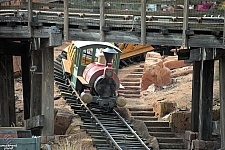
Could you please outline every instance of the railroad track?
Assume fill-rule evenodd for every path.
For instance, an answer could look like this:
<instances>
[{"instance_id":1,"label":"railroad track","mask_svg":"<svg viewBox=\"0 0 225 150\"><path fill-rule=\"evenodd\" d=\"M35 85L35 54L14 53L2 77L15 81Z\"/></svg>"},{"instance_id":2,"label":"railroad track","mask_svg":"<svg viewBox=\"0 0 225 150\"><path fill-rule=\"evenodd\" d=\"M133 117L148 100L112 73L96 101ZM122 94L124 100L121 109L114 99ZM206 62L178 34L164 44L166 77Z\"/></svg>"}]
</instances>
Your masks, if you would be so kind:
<instances>
[{"instance_id":1,"label":"railroad track","mask_svg":"<svg viewBox=\"0 0 225 150\"><path fill-rule=\"evenodd\" d=\"M59 89L61 94L66 101L71 107L74 111L74 113L78 114L85 123L80 127L86 131L92 138L93 144L96 146L97 150L116 150L114 149L123 150L127 150L134 149L143 150L141 149L151 150L151 147L148 147L148 142L140 138L132 128L129 122L125 121L119 114L116 110L113 109L112 112L108 112L103 109L97 105L93 103L87 105L83 102L74 88L70 85L70 81L67 76L63 75L63 70L61 64L61 58L66 57L65 52L58 56L58 57L54 63L54 74L55 82Z\"/></svg>"}]
</instances>

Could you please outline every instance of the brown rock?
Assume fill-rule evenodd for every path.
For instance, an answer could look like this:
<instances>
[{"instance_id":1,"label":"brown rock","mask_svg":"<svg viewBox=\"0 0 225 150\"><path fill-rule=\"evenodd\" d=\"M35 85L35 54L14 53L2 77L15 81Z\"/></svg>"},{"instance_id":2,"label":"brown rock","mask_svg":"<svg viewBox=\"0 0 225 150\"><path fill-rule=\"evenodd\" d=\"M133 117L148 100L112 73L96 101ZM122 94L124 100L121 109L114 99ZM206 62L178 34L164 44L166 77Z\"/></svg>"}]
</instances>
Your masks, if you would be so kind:
<instances>
[{"instance_id":1,"label":"brown rock","mask_svg":"<svg viewBox=\"0 0 225 150\"><path fill-rule=\"evenodd\" d=\"M156 137L150 135L146 126L144 122L140 120L133 120L132 124L133 126L133 128L141 138L145 139L149 142L149 146L153 148L155 150L159 150L159 145Z\"/></svg>"},{"instance_id":2,"label":"brown rock","mask_svg":"<svg viewBox=\"0 0 225 150\"><path fill-rule=\"evenodd\" d=\"M175 69L187 66L190 66L190 64L188 64L184 63L184 60L178 60L178 56L169 56L165 57L163 61L164 61L165 68L166 67L170 69Z\"/></svg>"},{"instance_id":3,"label":"brown rock","mask_svg":"<svg viewBox=\"0 0 225 150\"><path fill-rule=\"evenodd\" d=\"M186 129L187 130L190 130L191 128L191 112L187 111L177 111L179 112L172 113L170 117L171 127L173 132L178 133L184 133Z\"/></svg>"},{"instance_id":4,"label":"brown rock","mask_svg":"<svg viewBox=\"0 0 225 150\"><path fill-rule=\"evenodd\" d=\"M148 86L155 84L156 87L161 87L167 85L171 83L170 72L170 70L163 65L163 60L162 62L161 56L159 57L160 54L153 52L148 52L146 56L146 59L144 67L144 71L141 83L141 89L142 91L148 89Z\"/></svg>"},{"instance_id":5,"label":"brown rock","mask_svg":"<svg viewBox=\"0 0 225 150\"><path fill-rule=\"evenodd\" d=\"M83 124L83 123L80 118L74 118L73 117L72 122L67 129L65 134L67 135L72 134L76 134L80 129L80 125Z\"/></svg>"},{"instance_id":6,"label":"brown rock","mask_svg":"<svg viewBox=\"0 0 225 150\"><path fill-rule=\"evenodd\" d=\"M68 110L64 108L63 109L59 109L55 119L54 130L54 134L63 135L67 132L66 131L70 125L72 121L72 120L76 115L71 112Z\"/></svg>"},{"instance_id":7,"label":"brown rock","mask_svg":"<svg viewBox=\"0 0 225 150\"><path fill-rule=\"evenodd\" d=\"M156 116L162 117L173 112L177 109L177 103L168 101L164 101L162 102L157 102L153 105Z\"/></svg>"}]
</instances>

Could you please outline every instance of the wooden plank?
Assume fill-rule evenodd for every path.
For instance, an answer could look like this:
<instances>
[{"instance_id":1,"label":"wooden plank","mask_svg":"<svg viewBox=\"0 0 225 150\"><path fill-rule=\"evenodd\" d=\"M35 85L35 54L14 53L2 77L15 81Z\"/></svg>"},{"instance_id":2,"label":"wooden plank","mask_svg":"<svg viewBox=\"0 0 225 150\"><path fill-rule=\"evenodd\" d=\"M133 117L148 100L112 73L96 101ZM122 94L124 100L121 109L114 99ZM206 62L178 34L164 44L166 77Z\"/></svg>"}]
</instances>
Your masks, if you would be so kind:
<instances>
[{"instance_id":1,"label":"wooden plank","mask_svg":"<svg viewBox=\"0 0 225 150\"><path fill-rule=\"evenodd\" d=\"M160 45L177 46L181 46L182 42L182 34L177 33L173 33L168 35L163 35L159 33L155 32L147 32L146 39L146 43L153 45ZM205 47L212 48L223 48L222 39L216 37L212 35L195 34L195 35L189 38L188 41L188 45L192 47L201 47L203 44ZM116 31L111 31L106 33L106 42L109 42L113 41L116 43L132 43L136 44L141 42L140 36L135 35L135 32L128 31L124 32ZM70 29L69 31L70 35L69 36L69 40L78 40L95 41L99 41L100 36L97 30L90 30L84 31L77 29Z\"/></svg>"},{"instance_id":2,"label":"wooden plank","mask_svg":"<svg viewBox=\"0 0 225 150\"><path fill-rule=\"evenodd\" d=\"M10 126L14 124L14 125L16 124L15 105L15 99L14 86L14 82L13 63L13 59L11 55L0 55L0 84L2 87L2 89L0 91L0 96L1 114L1 126L4 127Z\"/></svg>"},{"instance_id":3,"label":"wooden plank","mask_svg":"<svg viewBox=\"0 0 225 150\"><path fill-rule=\"evenodd\" d=\"M62 57L62 61L63 67L65 72L70 74L71 75L72 74L71 69L71 64L72 66L71 61L72 60L67 60L63 58Z\"/></svg>"},{"instance_id":4,"label":"wooden plank","mask_svg":"<svg viewBox=\"0 0 225 150\"><path fill-rule=\"evenodd\" d=\"M214 60L202 60L201 63L200 82L200 92L199 111L199 121L198 138L199 140L203 140L207 141L211 140L212 136L212 113L213 95L213 90L214 72Z\"/></svg>"},{"instance_id":5,"label":"wooden plank","mask_svg":"<svg viewBox=\"0 0 225 150\"><path fill-rule=\"evenodd\" d=\"M224 125L225 119L225 91L224 93L225 87L225 57L222 57L219 61L219 80L220 86L219 84L220 88L220 117L221 133L221 148L225 147L225 123Z\"/></svg>"},{"instance_id":6,"label":"wooden plank","mask_svg":"<svg viewBox=\"0 0 225 150\"><path fill-rule=\"evenodd\" d=\"M193 61L209 60L217 60L223 57L225 57L225 53L224 49L219 48L215 49L203 49L203 50L199 48L195 49L190 50L190 56L188 61L192 62Z\"/></svg>"},{"instance_id":7,"label":"wooden plank","mask_svg":"<svg viewBox=\"0 0 225 150\"><path fill-rule=\"evenodd\" d=\"M35 72L31 73L31 90L30 107L30 117L33 117L41 114L41 104L42 96L41 98L42 92L42 73L41 75L42 69L42 51L40 50L32 50L31 55L32 62L31 66L36 66L37 68L37 70Z\"/></svg>"},{"instance_id":8,"label":"wooden plank","mask_svg":"<svg viewBox=\"0 0 225 150\"><path fill-rule=\"evenodd\" d=\"M105 9L104 4L105 6L104 0L101 0L100 3L100 26L99 24L100 28L100 41L103 42L105 41L105 32L103 30L103 26L105 26L105 16L104 18L105 13Z\"/></svg>"},{"instance_id":9,"label":"wooden plank","mask_svg":"<svg viewBox=\"0 0 225 150\"><path fill-rule=\"evenodd\" d=\"M142 9L141 14L141 43L142 45L146 45L146 0L141 0L141 11Z\"/></svg>"},{"instance_id":10,"label":"wooden plank","mask_svg":"<svg viewBox=\"0 0 225 150\"><path fill-rule=\"evenodd\" d=\"M38 115L33 117L32 117L26 120L26 129L43 128L42 127L44 126L45 120L45 116L43 115Z\"/></svg>"},{"instance_id":11,"label":"wooden plank","mask_svg":"<svg viewBox=\"0 0 225 150\"><path fill-rule=\"evenodd\" d=\"M84 85L88 85L88 82L81 76L77 76L78 80Z\"/></svg>"},{"instance_id":12,"label":"wooden plank","mask_svg":"<svg viewBox=\"0 0 225 150\"><path fill-rule=\"evenodd\" d=\"M198 132L199 120L199 106L200 90L200 78L201 62L199 61L194 61L193 64L193 72L192 89L192 103L191 120L191 131L196 132Z\"/></svg>"},{"instance_id":13,"label":"wooden plank","mask_svg":"<svg viewBox=\"0 0 225 150\"><path fill-rule=\"evenodd\" d=\"M29 119L30 117L30 105L31 89L30 91L31 85L31 78L30 73L31 61L31 57L27 55L23 55L22 57L21 55L21 59L22 75L23 92L23 96L24 112L24 120ZM29 52L29 44L31 43L27 42L27 46L24 48L24 52L25 51Z\"/></svg>"},{"instance_id":14,"label":"wooden plank","mask_svg":"<svg viewBox=\"0 0 225 150\"><path fill-rule=\"evenodd\" d=\"M68 37L69 32L68 34L69 30L69 18L68 5L68 3L69 5L68 0L64 0L64 40L66 40L67 42L69 35Z\"/></svg>"},{"instance_id":15,"label":"wooden plank","mask_svg":"<svg viewBox=\"0 0 225 150\"><path fill-rule=\"evenodd\" d=\"M31 4L33 4L32 0L28 0L28 35L29 37L33 37L33 30L32 26L33 20L33 5Z\"/></svg>"},{"instance_id":16,"label":"wooden plank","mask_svg":"<svg viewBox=\"0 0 225 150\"><path fill-rule=\"evenodd\" d=\"M42 63L43 67L42 82L42 101L41 99L42 107L41 112L45 117L45 121L44 126L41 132L41 135L47 136L51 136L54 135L54 70L54 57L53 48L49 47L50 48L43 49L42 52L42 56L43 58Z\"/></svg>"},{"instance_id":17,"label":"wooden plank","mask_svg":"<svg viewBox=\"0 0 225 150\"><path fill-rule=\"evenodd\" d=\"M188 20L189 6L189 0L184 0L184 4L183 15L183 28L182 41L182 45L183 47L187 47L188 43L187 42L187 38L188 38L186 34L186 32L188 28Z\"/></svg>"},{"instance_id":18,"label":"wooden plank","mask_svg":"<svg viewBox=\"0 0 225 150\"><path fill-rule=\"evenodd\" d=\"M9 130L25 130L25 127L0 127L0 131Z\"/></svg>"},{"instance_id":19,"label":"wooden plank","mask_svg":"<svg viewBox=\"0 0 225 150\"><path fill-rule=\"evenodd\" d=\"M28 33L28 27L26 26L17 26L13 28L12 27L0 26L0 38L8 39L7 38L18 40L19 38L20 40L23 39L29 38ZM40 29L34 29L34 37L39 38L49 38L49 33L51 32L51 28L49 27L43 27Z\"/></svg>"},{"instance_id":20,"label":"wooden plank","mask_svg":"<svg viewBox=\"0 0 225 150\"><path fill-rule=\"evenodd\" d=\"M29 53L25 50L24 49L25 45L24 43L12 42L4 41L0 41L1 48L0 50L0 54L10 55L19 56L26 55Z\"/></svg>"}]
</instances>

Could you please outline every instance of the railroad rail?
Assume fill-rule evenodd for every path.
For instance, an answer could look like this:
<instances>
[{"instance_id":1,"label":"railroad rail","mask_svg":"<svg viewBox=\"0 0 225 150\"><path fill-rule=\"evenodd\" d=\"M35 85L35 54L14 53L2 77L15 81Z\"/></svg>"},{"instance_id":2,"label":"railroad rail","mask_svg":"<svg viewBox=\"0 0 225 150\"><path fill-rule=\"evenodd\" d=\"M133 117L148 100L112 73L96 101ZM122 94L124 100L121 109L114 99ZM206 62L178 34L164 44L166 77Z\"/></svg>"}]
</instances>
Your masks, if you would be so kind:
<instances>
[{"instance_id":1,"label":"railroad rail","mask_svg":"<svg viewBox=\"0 0 225 150\"><path fill-rule=\"evenodd\" d=\"M117 150L136 149L142 149L149 150L152 148L147 146L148 143L140 138L132 128L131 125L122 118L114 108L112 112L107 112L103 109L97 105L92 103L87 105L82 101L79 95L75 89L71 86L70 81L67 77L63 75L63 70L61 64L61 58L66 56L64 52L56 58L58 59L54 63L54 72L55 82L59 89L61 94L66 101L71 107L75 113L79 114L84 123L81 128L86 130L89 135L93 138L93 143L98 150L103 150L105 149L110 150L119 149Z\"/></svg>"}]
</instances>

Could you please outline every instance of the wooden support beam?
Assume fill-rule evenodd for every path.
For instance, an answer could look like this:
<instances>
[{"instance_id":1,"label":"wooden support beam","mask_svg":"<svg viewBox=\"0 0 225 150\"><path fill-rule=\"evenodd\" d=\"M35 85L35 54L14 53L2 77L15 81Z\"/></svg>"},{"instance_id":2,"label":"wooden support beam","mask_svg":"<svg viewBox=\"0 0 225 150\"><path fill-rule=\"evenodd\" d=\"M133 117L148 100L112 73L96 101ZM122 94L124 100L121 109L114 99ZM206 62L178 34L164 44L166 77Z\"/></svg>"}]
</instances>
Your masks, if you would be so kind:
<instances>
[{"instance_id":1,"label":"wooden support beam","mask_svg":"<svg viewBox=\"0 0 225 150\"><path fill-rule=\"evenodd\" d=\"M182 45L183 47L187 47L188 45L186 32L188 28L188 21L189 7L189 0L184 0L184 4L183 15L183 26L182 41Z\"/></svg>"},{"instance_id":2,"label":"wooden support beam","mask_svg":"<svg viewBox=\"0 0 225 150\"><path fill-rule=\"evenodd\" d=\"M69 37L68 33L69 35L69 20L68 7L69 7L68 3L69 5L68 0L64 0L64 40L66 40L67 41Z\"/></svg>"},{"instance_id":3,"label":"wooden support beam","mask_svg":"<svg viewBox=\"0 0 225 150\"><path fill-rule=\"evenodd\" d=\"M103 26L105 26L105 16L104 18L105 13L105 9L104 4L105 0L100 0L100 26L99 24L100 28L100 41L103 42L105 41L105 33L103 29Z\"/></svg>"},{"instance_id":4,"label":"wooden support beam","mask_svg":"<svg viewBox=\"0 0 225 150\"><path fill-rule=\"evenodd\" d=\"M223 57L225 57L225 51L223 49L219 48L209 48L205 49L198 48L190 50L190 56L188 61L194 61L209 60L218 60Z\"/></svg>"},{"instance_id":5,"label":"wooden support beam","mask_svg":"<svg viewBox=\"0 0 225 150\"><path fill-rule=\"evenodd\" d=\"M29 119L30 117L30 99L31 89L30 91L31 85L30 86L31 82L30 72L31 62L31 57L27 55L23 55L22 57L21 55L21 59L22 75L23 92L24 114L24 120ZM28 53L29 51L29 44L30 44L28 41L24 50L25 51Z\"/></svg>"},{"instance_id":6,"label":"wooden support beam","mask_svg":"<svg viewBox=\"0 0 225 150\"><path fill-rule=\"evenodd\" d=\"M146 45L146 0L142 0L141 5L141 9L142 7L141 12L141 43L142 45Z\"/></svg>"},{"instance_id":7,"label":"wooden support beam","mask_svg":"<svg viewBox=\"0 0 225 150\"><path fill-rule=\"evenodd\" d=\"M213 95L213 90L214 72L214 60L202 60L201 63L200 83L200 92L199 111L199 127L198 136L199 140L203 140L208 141L206 140L211 140L212 136L212 113Z\"/></svg>"},{"instance_id":8,"label":"wooden support beam","mask_svg":"<svg viewBox=\"0 0 225 150\"><path fill-rule=\"evenodd\" d=\"M191 120L191 131L196 132L198 132L199 120L199 106L200 90L200 78L201 62L199 61L194 61L193 64L193 72L192 89L192 103Z\"/></svg>"},{"instance_id":9,"label":"wooden support beam","mask_svg":"<svg viewBox=\"0 0 225 150\"><path fill-rule=\"evenodd\" d=\"M32 50L31 55L31 57L32 61L31 66L36 66L36 70L32 72L31 73L31 90L30 107L30 117L33 117L41 114L41 110L42 88L42 51L40 50Z\"/></svg>"},{"instance_id":10,"label":"wooden support beam","mask_svg":"<svg viewBox=\"0 0 225 150\"><path fill-rule=\"evenodd\" d=\"M221 132L221 148L224 148L225 146L225 122L224 124L225 120L225 91L224 93L225 87L225 57L222 57L219 61L219 76L220 80L219 78L220 88L220 116Z\"/></svg>"},{"instance_id":11,"label":"wooden support beam","mask_svg":"<svg viewBox=\"0 0 225 150\"><path fill-rule=\"evenodd\" d=\"M49 47L50 48L43 49L42 52L42 64L43 68L42 73L43 71L42 78L42 96L41 105L42 107L41 112L45 117L45 121L43 129L41 134L45 136L50 136L54 135L54 70L53 72L54 66L54 57L53 48Z\"/></svg>"},{"instance_id":12,"label":"wooden support beam","mask_svg":"<svg viewBox=\"0 0 225 150\"><path fill-rule=\"evenodd\" d=\"M42 128L44 125L45 120L44 115L39 115L32 117L26 120L26 129L27 129Z\"/></svg>"},{"instance_id":13,"label":"wooden support beam","mask_svg":"<svg viewBox=\"0 0 225 150\"><path fill-rule=\"evenodd\" d=\"M180 33L174 33L167 35L162 35L161 33L157 32L147 32L146 37L146 43L150 43L152 45L158 45L177 46L181 46L182 44L182 34ZM195 36L191 37L189 37L188 42L188 46L195 47L202 47L202 44L203 45L208 48L223 48L222 38L217 38L213 35L209 35L195 34ZM112 41L116 43L135 43L133 44L141 43L141 40L140 35L136 36L135 32L129 31L124 32L118 31L111 31L109 32L105 32L105 40L106 42L110 42ZM100 37L99 31L95 30L89 30L83 31L79 29L70 29L69 32L69 40L74 40L76 39L90 41L99 41Z\"/></svg>"},{"instance_id":14,"label":"wooden support beam","mask_svg":"<svg viewBox=\"0 0 225 150\"><path fill-rule=\"evenodd\" d=\"M17 42L13 42L7 41L1 40L3 41L0 41L1 48L0 50L0 54L5 55L15 55L17 56L28 55L28 53L25 49L26 47L25 43Z\"/></svg>"},{"instance_id":15,"label":"wooden support beam","mask_svg":"<svg viewBox=\"0 0 225 150\"><path fill-rule=\"evenodd\" d=\"M14 124L14 125L16 124L15 105L15 101L14 82L13 64L13 60L12 55L0 55L0 86L2 87L0 91L0 98L1 116L1 126L4 127L10 126Z\"/></svg>"},{"instance_id":16,"label":"wooden support beam","mask_svg":"<svg viewBox=\"0 0 225 150\"><path fill-rule=\"evenodd\" d=\"M28 36L32 38L34 34L33 27L32 29L33 15L33 5L32 0L28 0Z\"/></svg>"}]
</instances>

